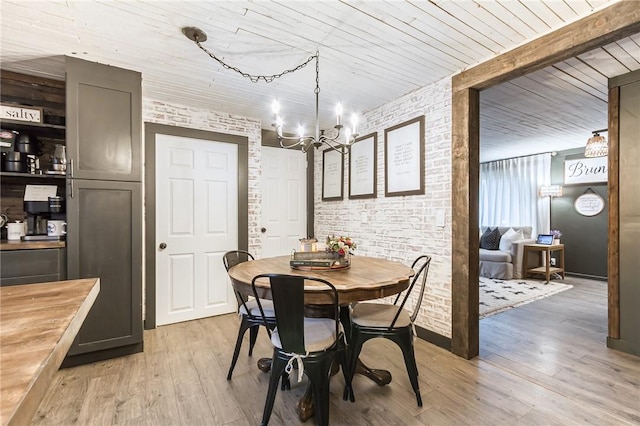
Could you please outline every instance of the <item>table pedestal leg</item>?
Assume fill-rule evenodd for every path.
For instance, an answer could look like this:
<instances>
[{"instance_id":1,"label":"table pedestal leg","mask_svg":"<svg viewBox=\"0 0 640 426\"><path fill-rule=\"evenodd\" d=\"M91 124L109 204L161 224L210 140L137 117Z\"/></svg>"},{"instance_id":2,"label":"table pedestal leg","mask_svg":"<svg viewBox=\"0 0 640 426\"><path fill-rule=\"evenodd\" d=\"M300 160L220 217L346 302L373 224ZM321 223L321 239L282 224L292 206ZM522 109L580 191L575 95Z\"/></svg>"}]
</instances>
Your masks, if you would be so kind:
<instances>
[{"instance_id":1,"label":"table pedestal leg","mask_svg":"<svg viewBox=\"0 0 640 426\"><path fill-rule=\"evenodd\" d=\"M359 358L357 361L355 373L364 375L376 383L377 385L382 386L389 384L392 380L392 376L390 372L385 370L378 369L374 369L370 368L363 363Z\"/></svg>"},{"instance_id":2,"label":"table pedestal leg","mask_svg":"<svg viewBox=\"0 0 640 426\"><path fill-rule=\"evenodd\" d=\"M304 422L310 418L314 415L314 408L312 386L308 383L304 396L296 403L296 412L298 415L300 421ZM333 376L339 372L340 366L338 362L333 362L331 368L330 375Z\"/></svg>"},{"instance_id":3,"label":"table pedestal leg","mask_svg":"<svg viewBox=\"0 0 640 426\"><path fill-rule=\"evenodd\" d=\"M312 388L309 383L306 390L302 398L297 402L296 407L296 412L301 422L304 422L310 418L314 415L314 409Z\"/></svg>"},{"instance_id":4,"label":"table pedestal leg","mask_svg":"<svg viewBox=\"0 0 640 426\"><path fill-rule=\"evenodd\" d=\"M271 358L260 358L257 362L258 369L263 372L267 373L269 372L271 368L272 360Z\"/></svg>"}]
</instances>

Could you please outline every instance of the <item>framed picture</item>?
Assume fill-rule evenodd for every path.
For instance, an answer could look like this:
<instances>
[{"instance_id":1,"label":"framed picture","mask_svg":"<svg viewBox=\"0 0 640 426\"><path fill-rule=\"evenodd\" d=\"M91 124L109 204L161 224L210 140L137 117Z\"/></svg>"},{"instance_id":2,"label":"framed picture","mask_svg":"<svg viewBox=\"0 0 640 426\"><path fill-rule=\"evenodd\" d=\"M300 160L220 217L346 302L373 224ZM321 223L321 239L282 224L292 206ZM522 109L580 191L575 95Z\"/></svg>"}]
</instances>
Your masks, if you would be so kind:
<instances>
[{"instance_id":1,"label":"framed picture","mask_svg":"<svg viewBox=\"0 0 640 426\"><path fill-rule=\"evenodd\" d=\"M326 201L343 200L343 183L344 179L343 166L343 154L332 149L325 149L323 153L322 182L322 200Z\"/></svg>"},{"instance_id":2,"label":"framed picture","mask_svg":"<svg viewBox=\"0 0 640 426\"><path fill-rule=\"evenodd\" d=\"M424 134L425 128L424 115L389 128L385 130L385 196L399 196L424 194Z\"/></svg>"},{"instance_id":3,"label":"framed picture","mask_svg":"<svg viewBox=\"0 0 640 426\"><path fill-rule=\"evenodd\" d=\"M349 199L377 198L377 133L373 133L357 139L351 147L349 155Z\"/></svg>"}]
</instances>

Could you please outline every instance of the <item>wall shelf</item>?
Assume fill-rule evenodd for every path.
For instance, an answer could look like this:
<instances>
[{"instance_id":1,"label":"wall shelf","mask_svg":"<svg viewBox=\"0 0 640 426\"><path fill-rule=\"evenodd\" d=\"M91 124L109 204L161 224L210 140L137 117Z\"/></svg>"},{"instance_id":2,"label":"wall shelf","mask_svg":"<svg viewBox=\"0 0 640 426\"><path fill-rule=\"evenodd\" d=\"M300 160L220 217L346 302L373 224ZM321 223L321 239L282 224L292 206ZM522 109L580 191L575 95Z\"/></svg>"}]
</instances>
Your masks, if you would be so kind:
<instances>
[{"instance_id":1,"label":"wall shelf","mask_svg":"<svg viewBox=\"0 0 640 426\"><path fill-rule=\"evenodd\" d=\"M64 175L52 175L42 174L42 175L26 173L14 172L0 172L0 177L5 178L23 178L31 180L41 180L60 179L64 179L67 177Z\"/></svg>"},{"instance_id":2,"label":"wall shelf","mask_svg":"<svg viewBox=\"0 0 640 426\"><path fill-rule=\"evenodd\" d=\"M2 119L0 122L2 129L28 132L38 136L47 135L55 135L64 138L66 130L65 125L59 125L43 123L29 122L19 121L7 119Z\"/></svg>"}]
</instances>

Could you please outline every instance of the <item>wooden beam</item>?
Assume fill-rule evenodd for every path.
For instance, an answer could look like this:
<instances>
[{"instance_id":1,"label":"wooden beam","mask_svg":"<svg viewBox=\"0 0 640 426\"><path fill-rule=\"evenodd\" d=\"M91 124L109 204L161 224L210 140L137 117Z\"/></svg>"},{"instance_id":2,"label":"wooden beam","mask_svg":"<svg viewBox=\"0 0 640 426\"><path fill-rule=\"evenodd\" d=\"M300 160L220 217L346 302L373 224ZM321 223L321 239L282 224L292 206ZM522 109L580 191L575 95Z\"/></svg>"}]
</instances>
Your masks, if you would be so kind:
<instances>
[{"instance_id":1,"label":"wooden beam","mask_svg":"<svg viewBox=\"0 0 640 426\"><path fill-rule=\"evenodd\" d=\"M479 352L478 280L479 272L478 239L479 119L478 90L499 84L620 39L640 32L640 8L637 1L623 0L580 20L452 77L452 208L457 214L452 218L452 352L467 359L477 356ZM617 275L619 270L609 270L609 338L619 336L619 308ZM613 240L617 242L617 227L612 231L610 226L608 264L617 266L619 259L618 249L611 245ZM609 224L618 223L619 214L617 200L615 206L610 198L609 215Z\"/></svg>"},{"instance_id":2,"label":"wooden beam","mask_svg":"<svg viewBox=\"0 0 640 426\"><path fill-rule=\"evenodd\" d=\"M452 93L452 136L453 140L452 159L452 211L456 212L452 219L453 238L452 243L453 255L452 278L452 352L457 355L469 359L479 355L479 289L478 285L479 267L479 243L478 234L479 224L478 207L479 175L479 91L472 89L463 89Z\"/></svg>"},{"instance_id":3,"label":"wooden beam","mask_svg":"<svg viewBox=\"0 0 640 426\"><path fill-rule=\"evenodd\" d=\"M608 338L620 339L619 273L619 106L620 86L609 88L608 119L608 134L609 142L608 165L609 170L608 183L608 263Z\"/></svg>"},{"instance_id":4,"label":"wooden beam","mask_svg":"<svg viewBox=\"0 0 640 426\"><path fill-rule=\"evenodd\" d=\"M453 77L453 90L472 87L478 89L483 89L521 76L583 53L592 49L640 32L640 4L634 0L624 0L530 42L476 66Z\"/></svg>"}]
</instances>

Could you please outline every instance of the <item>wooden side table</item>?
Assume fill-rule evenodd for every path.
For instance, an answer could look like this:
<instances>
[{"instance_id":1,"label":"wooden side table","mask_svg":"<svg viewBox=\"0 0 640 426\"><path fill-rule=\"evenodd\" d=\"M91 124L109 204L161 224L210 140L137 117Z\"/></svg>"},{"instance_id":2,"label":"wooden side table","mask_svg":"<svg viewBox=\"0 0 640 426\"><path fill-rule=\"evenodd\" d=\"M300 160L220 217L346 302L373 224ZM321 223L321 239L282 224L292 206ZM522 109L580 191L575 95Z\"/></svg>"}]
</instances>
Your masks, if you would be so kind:
<instances>
[{"instance_id":1,"label":"wooden side table","mask_svg":"<svg viewBox=\"0 0 640 426\"><path fill-rule=\"evenodd\" d=\"M563 279L565 278L564 261L564 244L547 245L537 244L524 244L523 265L523 278L527 278L527 276L537 274L546 276L546 283L550 282L550 277L552 273L560 273ZM528 257L530 252L538 252L538 266L532 268L528 268ZM556 251L560 252L559 265L553 266L550 265L551 253Z\"/></svg>"}]
</instances>

